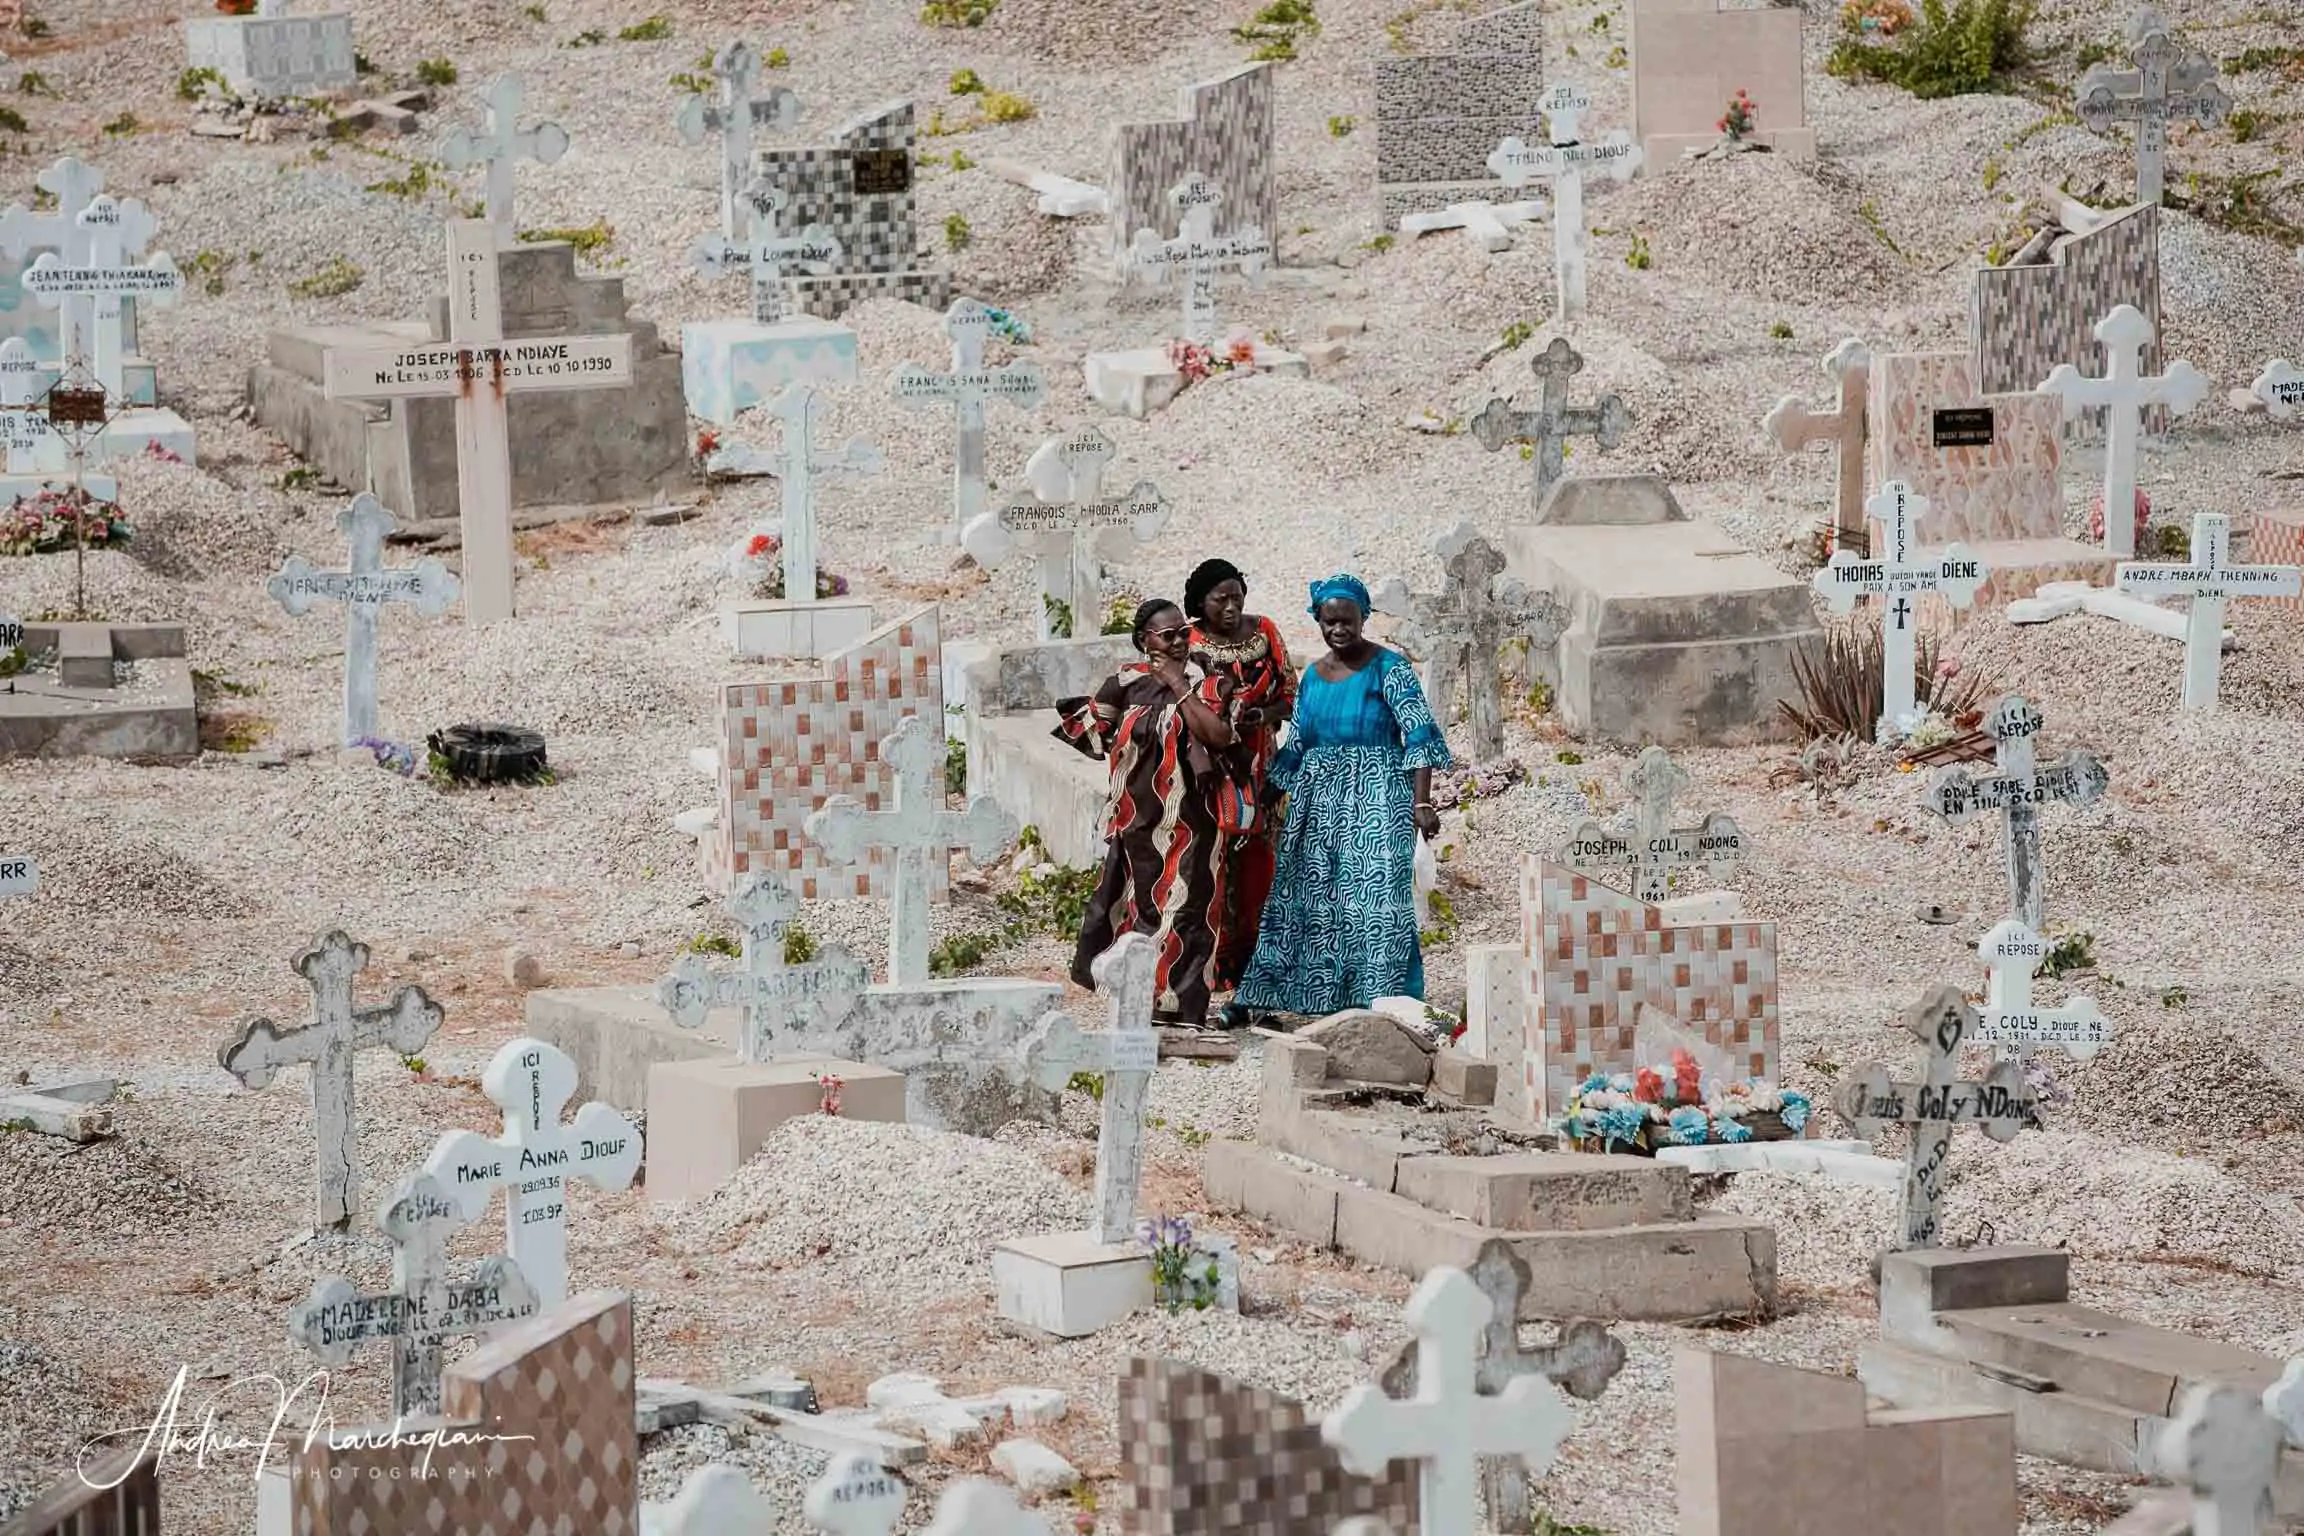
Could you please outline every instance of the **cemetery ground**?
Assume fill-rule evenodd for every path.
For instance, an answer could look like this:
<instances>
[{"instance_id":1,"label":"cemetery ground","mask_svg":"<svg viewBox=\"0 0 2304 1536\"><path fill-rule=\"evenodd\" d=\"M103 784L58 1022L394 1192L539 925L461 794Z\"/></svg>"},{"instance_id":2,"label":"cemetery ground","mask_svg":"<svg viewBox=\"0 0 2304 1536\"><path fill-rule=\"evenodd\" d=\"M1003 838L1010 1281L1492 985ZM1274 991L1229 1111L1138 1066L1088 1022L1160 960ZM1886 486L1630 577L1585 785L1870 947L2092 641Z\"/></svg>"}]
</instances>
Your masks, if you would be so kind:
<instances>
[{"instance_id":1,"label":"cemetery ground","mask_svg":"<svg viewBox=\"0 0 2304 1536\"><path fill-rule=\"evenodd\" d=\"M106 1143L0 1133L0 1513L63 1470L90 1434L150 1420L179 1367L192 1405L228 1379L309 1371L281 1323L316 1271L279 1245L309 1217L313 1127L302 1073L250 1094L214 1058L240 1019L308 1014L290 957L330 926L371 947L360 1000L421 983L448 1013L419 1070L373 1052L358 1062L363 1212L448 1129L495 1129L475 1076L522 1020L510 949L565 986L653 983L697 935L728 931L671 819L699 798L684 755L709 738L715 684L738 674L719 635L728 551L776 501L768 481L696 487L688 521L595 517L520 534L519 620L492 627L388 613L381 642L384 734L407 742L461 720L509 720L546 734L556 782L450 791L338 754L341 614L289 619L262 592L288 552L334 566L340 505L240 409L270 324L414 316L442 286L440 221L478 180L406 194L408 145L324 137L224 145L185 136L173 5L36 5L54 37L22 49L58 94L29 98L9 195L58 154L79 153L160 215L166 248L202 279L143 329L168 401L199 428L200 467L131 461L118 470L133 543L88 557L88 605L108 619L185 621L210 750L186 767L50 759L0 763L0 844L39 858L40 894L0 909L0 1063L39 1080L107 1072L128 1085ZM2304 1143L2304 634L2293 609L2235 603L2220 713L2178 715L2179 646L2094 617L2018 629L1982 609L1957 632L1959 664L2045 712L2044 757L2087 745L2112 773L2099 804L2044 812L2049 929L2076 976L2039 983L2043 1002L2088 990L2119 1031L2090 1064L2051 1066L2071 1101L2007 1147L1959 1133L1946 1238L2068 1245L2077 1301L2284 1356L2304 1348L2304 1227L2293 1204ZM960 126L975 108L943 87L963 67L1036 105L1033 118L922 139L923 227L956 236L954 289L1018 311L1055 386L1038 410L988 413L992 478L1014 478L1031 444L1088 414L1075 389L1085 350L1162 336L1170 300L1118 295L1095 260L1102 228L1039 218L1028 192L961 163L1003 155L1094 180L1104 126L1240 59L1245 4L1005 0L981 30L928 29L901 0L739 7L658 3L670 36L623 42L637 5L377 0L359 9L360 47L388 76L453 59L432 120L475 123L489 76L511 66L577 145L557 166L520 168L522 230L601 230L584 257L669 334L736 301L681 262L714 218L715 160L679 142L669 77L738 33L785 52L809 131L900 95ZM1166 1353L1328 1406L1391 1355L1409 1283L1238 1222L1246 1315L1145 1313L1097 1337L1051 1346L993 1318L991 1244L1085 1218L1094 1108L1071 1093L1062 1134L1013 1126L993 1143L819 1116L787 1126L727 1189L691 1208L578 1189L569 1228L573 1284L633 1290L641 1373L705 1384L784 1367L842 1406L883 1372L920 1370L961 1391L1045 1384L1068 1394L1072 1416L1039 1430L1114 1505L1114 1381L1130 1351ZM1824 161L1747 154L1593 193L1594 256L1578 395L1620 392L1635 424L1613 454L1576 445L1570 471L1655 469L1688 507L1788 569L1831 510L1830 456L1782 459L1756 425L1780 394L1824 395L1816 360L1844 335L1911 346L1963 346L1967 273L2013 189L2122 184L2129 154L2017 94L1926 100L1824 74L1825 7L1811 7L1809 105ZM1432 535L1525 512L1529 466L1460 430L1491 395L1525 394L1553 292L1545 233L1491 256L1456 235L1373 239L1364 99L1390 0L1333 0L1278 82L1282 257L1259 291L1224 290L1227 317L1298 339L1343 316L1367 322L1334 372L1207 381L1148 422L1107 419L1119 482L1155 477L1175 509L1166 533L1120 568L1127 591L1175 595L1199 558L1228 555L1306 661L1305 581L1339 568L1433 586ZM1982 989L1972 945L2004 912L1996 825L1949 828L1920 810L1923 783L1869 750L1818 786L1780 745L1677 752L1698 804L1736 817L1748 852L1729 885L1781 935L1784 1081L1826 1106L1839 1073L1910 1055L1895 1016L1938 980ZM941 600L947 637L1030 633L1030 570L979 572L929 536L948 522L950 420L889 398L895 367L947 356L936 313L880 302L858 308L860 382L828 388L831 440L859 434L887 450L886 472L821 493L821 559L881 610ZM2220 387L2304 350L2304 275L2287 246L2171 210L2161 230L2167 347L2221 385L2143 469L2158 523L2294 500L2298 438L2226 407ZM1505 744L1531 779L1443 819L1453 928L1426 953L1436 1004L1462 1006L1462 945L1518 938L1518 859L1623 806L1621 752L1570 739L1511 690ZM1878 1325L1865 1265L1894 1225L1894 1194L1748 1174L1717 1199L1778 1227L1784 1315L1705 1331L1712 1347L1843 1372ZM1672 1530L1672 1327L1628 1324L1629 1367L1581 1420L1538 1498L1560 1520L1633 1536ZM1255 1064L1160 1068L1144 1210L1199 1212L1196 1148L1254 1128ZM736 1460L791 1514L820 1457L701 1426L646 1441L651 1498L710 1456ZM2123 1481L2021 1459L2028 1531L2094 1531L2129 1497ZM253 1457L164 1471L171 1532L250 1529ZM1602 125L1624 120L1620 15L1554 5L1547 49L1577 47ZM2224 185L2304 149L2294 117L2250 143L2178 138L2170 174ZM2222 56L2296 41L2261 5L2179 0L2169 18ZM2112 6L2050 0L2032 32L2061 89L2077 49L2117 36ZM69 555L0 564L7 606L26 616L72 605ZM887 923L877 903L811 903L807 929L878 967ZM998 867L961 880L936 937L995 930L1012 876ZM390 1383L381 1350L334 1374L339 1424L378 1418ZM982 971L1061 978L1069 946L1045 934L990 952ZM2230 77L2241 106L2293 109L2304 89L2267 70ZM2068 527L2084 531L2097 458L2081 450L2067 469ZM919 1484L983 1467L967 1449L935 1453ZM239 1388L228 1417L255 1434L271 1404ZM501 1241L494 1213L458 1236L461 1258Z\"/></svg>"}]
</instances>

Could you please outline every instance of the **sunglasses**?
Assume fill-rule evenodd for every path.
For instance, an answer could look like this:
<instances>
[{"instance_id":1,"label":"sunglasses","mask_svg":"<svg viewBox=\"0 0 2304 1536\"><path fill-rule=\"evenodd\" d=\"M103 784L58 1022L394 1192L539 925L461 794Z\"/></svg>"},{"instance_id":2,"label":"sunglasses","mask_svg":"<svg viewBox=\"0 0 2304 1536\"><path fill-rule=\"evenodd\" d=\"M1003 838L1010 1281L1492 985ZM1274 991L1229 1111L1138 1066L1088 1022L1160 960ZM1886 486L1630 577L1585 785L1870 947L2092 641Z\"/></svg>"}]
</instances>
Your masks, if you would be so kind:
<instances>
[{"instance_id":1,"label":"sunglasses","mask_svg":"<svg viewBox=\"0 0 2304 1536\"><path fill-rule=\"evenodd\" d=\"M1147 640L1169 641L1189 631L1189 624L1161 628L1149 629L1145 632Z\"/></svg>"}]
</instances>

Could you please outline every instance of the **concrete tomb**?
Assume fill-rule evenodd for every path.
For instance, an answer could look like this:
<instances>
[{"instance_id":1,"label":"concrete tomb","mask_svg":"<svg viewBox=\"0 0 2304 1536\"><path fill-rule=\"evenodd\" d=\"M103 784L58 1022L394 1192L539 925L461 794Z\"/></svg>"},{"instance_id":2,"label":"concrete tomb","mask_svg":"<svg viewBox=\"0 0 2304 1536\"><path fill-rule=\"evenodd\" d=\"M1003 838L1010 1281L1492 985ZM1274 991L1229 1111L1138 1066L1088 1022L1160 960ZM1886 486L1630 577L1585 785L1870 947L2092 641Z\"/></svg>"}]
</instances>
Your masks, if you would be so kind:
<instances>
[{"instance_id":1,"label":"concrete tomb","mask_svg":"<svg viewBox=\"0 0 2304 1536\"><path fill-rule=\"evenodd\" d=\"M0 756L89 756L162 761L190 759L200 752L194 687L182 624L160 624L38 621L17 625L27 664L24 671L0 681Z\"/></svg>"},{"instance_id":2,"label":"concrete tomb","mask_svg":"<svg viewBox=\"0 0 2304 1536\"><path fill-rule=\"evenodd\" d=\"M1816 157L1816 134L1805 122L1803 13L1780 8L1725 8L1716 0L1631 0L1628 19L1633 132L1652 166L1672 166L1688 153L1708 149L1723 136L1717 125L1730 99L1741 90L1753 101L1754 128L1745 138L1774 152L1802 160Z\"/></svg>"},{"instance_id":3,"label":"concrete tomb","mask_svg":"<svg viewBox=\"0 0 2304 1536\"><path fill-rule=\"evenodd\" d=\"M253 15L193 17L183 22L189 70L214 69L232 93L267 101L316 96L353 87L358 77L351 12L321 11L293 15L288 0L259 0Z\"/></svg>"},{"instance_id":4,"label":"concrete tomb","mask_svg":"<svg viewBox=\"0 0 2304 1536\"><path fill-rule=\"evenodd\" d=\"M1139 659L1128 636L1095 636L1021 644L968 641L946 646L946 695L957 706L948 718L966 747L968 797L991 796L1021 824L1036 827L1051 860L1066 867L1096 866L1104 856L1110 804L1110 774L1106 763L1087 757L1052 735L1053 711L1059 699L1089 697L1122 665Z\"/></svg>"},{"instance_id":5,"label":"concrete tomb","mask_svg":"<svg viewBox=\"0 0 2304 1536\"><path fill-rule=\"evenodd\" d=\"M1379 56L1374 63L1375 141L1379 228L1407 228L1402 219L1487 200L1495 191L1485 161L1504 137L1537 138L1545 130L1541 113L1529 105L1543 95L1543 15L1537 0L1523 0L1450 24L1447 38L1435 51Z\"/></svg>"}]
</instances>

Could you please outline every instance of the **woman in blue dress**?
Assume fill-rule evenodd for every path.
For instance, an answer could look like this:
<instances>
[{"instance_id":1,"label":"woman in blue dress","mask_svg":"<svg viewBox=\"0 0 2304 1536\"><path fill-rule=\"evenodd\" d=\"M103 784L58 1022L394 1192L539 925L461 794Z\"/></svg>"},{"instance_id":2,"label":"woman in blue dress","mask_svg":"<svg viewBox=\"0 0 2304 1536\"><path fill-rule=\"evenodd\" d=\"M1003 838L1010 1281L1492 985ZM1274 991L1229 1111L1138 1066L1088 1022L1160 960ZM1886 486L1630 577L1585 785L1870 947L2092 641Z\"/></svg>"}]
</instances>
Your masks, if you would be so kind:
<instances>
[{"instance_id":1,"label":"woman in blue dress","mask_svg":"<svg viewBox=\"0 0 2304 1536\"><path fill-rule=\"evenodd\" d=\"M1415 840L1439 830L1429 786L1433 769L1453 766L1446 743L1408 660L1366 638L1362 628L1371 608L1367 587L1352 575L1336 575L1312 586L1310 609L1330 650L1303 673L1293 715L1293 735L1270 766L1270 781L1289 796L1279 842L1277 876L1262 917L1255 953L1234 1000L1228 1023L1266 1010L1318 1017L1394 995L1423 997L1424 981L1414 894Z\"/></svg>"}]
</instances>

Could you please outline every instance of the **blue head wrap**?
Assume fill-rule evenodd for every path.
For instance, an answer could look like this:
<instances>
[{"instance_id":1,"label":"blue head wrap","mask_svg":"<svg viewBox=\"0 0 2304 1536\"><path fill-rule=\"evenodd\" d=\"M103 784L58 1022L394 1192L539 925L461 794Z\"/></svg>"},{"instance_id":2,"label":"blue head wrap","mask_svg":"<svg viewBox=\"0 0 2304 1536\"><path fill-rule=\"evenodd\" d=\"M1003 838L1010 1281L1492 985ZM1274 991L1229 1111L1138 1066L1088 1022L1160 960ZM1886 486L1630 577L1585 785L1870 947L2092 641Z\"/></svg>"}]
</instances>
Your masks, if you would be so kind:
<instances>
[{"instance_id":1,"label":"blue head wrap","mask_svg":"<svg viewBox=\"0 0 2304 1536\"><path fill-rule=\"evenodd\" d=\"M1358 577L1345 573L1339 573L1310 585L1310 604L1307 611L1317 619L1322 603L1337 598L1344 598L1354 602L1364 617L1372 613L1372 604L1368 588Z\"/></svg>"}]
</instances>

